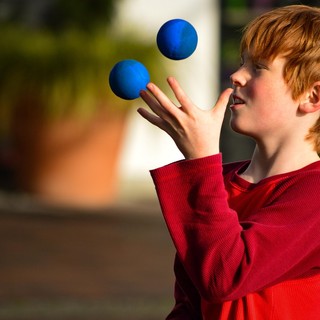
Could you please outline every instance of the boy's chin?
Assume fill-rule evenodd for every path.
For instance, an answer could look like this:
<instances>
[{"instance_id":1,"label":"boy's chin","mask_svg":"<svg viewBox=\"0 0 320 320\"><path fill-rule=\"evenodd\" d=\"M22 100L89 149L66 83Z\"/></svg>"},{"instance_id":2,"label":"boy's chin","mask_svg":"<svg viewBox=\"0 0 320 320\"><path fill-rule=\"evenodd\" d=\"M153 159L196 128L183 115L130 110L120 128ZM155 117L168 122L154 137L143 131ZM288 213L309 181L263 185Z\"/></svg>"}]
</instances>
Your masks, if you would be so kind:
<instances>
[{"instance_id":1,"label":"boy's chin","mask_svg":"<svg viewBox=\"0 0 320 320\"><path fill-rule=\"evenodd\" d=\"M239 122L232 118L230 120L230 126L233 131L238 134L249 136L250 136L249 132L245 129L245 127L238 123Z\"/></svg>"}]
</instances>

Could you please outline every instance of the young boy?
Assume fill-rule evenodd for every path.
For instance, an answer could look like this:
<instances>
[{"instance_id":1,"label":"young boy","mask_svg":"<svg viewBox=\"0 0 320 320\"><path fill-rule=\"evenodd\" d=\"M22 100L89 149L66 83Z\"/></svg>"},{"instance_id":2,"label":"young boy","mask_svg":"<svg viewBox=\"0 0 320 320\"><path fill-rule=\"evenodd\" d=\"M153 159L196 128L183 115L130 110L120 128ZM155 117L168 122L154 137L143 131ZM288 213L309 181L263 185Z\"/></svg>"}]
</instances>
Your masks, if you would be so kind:
<instances>
[{"instance_id":1,"label":"young boy","mask_svg":"<svg viewBox=\"0 0 320 320\"><path fill-rule=\"evenodd\" d=\"M189 99L173 77L167 79L179 103L178 108L156 85L149 83L148 92L142 91L140 95L153 111L153 114L140 107L139 113L150 122L169 134L186 159L151 171L164 216L177 251L175 262L175 306L167 319L241 319L248 320L283 319L320 319L320 163L318 155L320 145L320 9L299 5L293 5L276 9L257 18L246 27L241 44L241 66L231 77L233 89L227 89L222 93L213 109L204 111L196 107ZM232 95L233 102L231 106L231 126L235 131L253 138L257 143L251 160L222 165L219 143L221 127L228 99Z\"/></svg>"}]
</instances>

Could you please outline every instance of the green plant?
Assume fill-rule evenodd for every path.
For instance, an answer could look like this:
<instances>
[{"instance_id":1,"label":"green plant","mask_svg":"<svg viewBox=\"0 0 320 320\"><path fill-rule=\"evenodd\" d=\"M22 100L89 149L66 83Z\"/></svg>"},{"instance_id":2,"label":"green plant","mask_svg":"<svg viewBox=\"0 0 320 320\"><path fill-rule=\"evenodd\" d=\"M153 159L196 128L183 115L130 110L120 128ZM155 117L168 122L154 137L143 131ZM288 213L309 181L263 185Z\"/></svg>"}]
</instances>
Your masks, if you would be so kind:
<instances>
[{"instance_id":1,"label":"green plant","mask_svg":"<svg viewBox=\"0 0 320 320\"><path fill-rule=\"evenodd\" d=\"M5 24L12 24L27 27L46 29L54 33L62 33L66 30L71 28L87 32L94 32L98 29L109 25L115 15L116 5L120 0L67 0L69 1L61 0L0 0L0 23Z\"/></svg>"},{"instance_id":2,"label":"green plant","mask_svg":"<svg viewBox=\"0 0 320 320\"><path fill-rule=\"evenodd\" d=\"M16 20L21 22L12 23L14 19L8 19L2 26L0 37L0 132L8 129L11 116L17 106L26 105L36 108L45 117L53 119L68 115L87 116L91 115L97 108L106 107L113 110L125 110L132 102L122 100L114 95L110 90L108 83L108 75L113 65L120 60L130 58L138 60L145 64L149 70L153 80L162 76L164 69L161 56L157 51L155 43L147 43L140 41L138 36L129 35L120 37L112 32L107 25L102 25L103 17L100 12L99 19L92 24L81 25L83 19L84 7L69 20L65 18L65 14L70 12L75 2L55 1L57 5L64 6L65 11L51 9L51 18L60 13L62 19L54 18L45 23L39 23L42 27L27 26L23 25L21 17ZM105 14L105 20L110 21L110 14ZM19 18L17 13L12 15ZM91 1L83 1L87 4Z\"/></svg>"}]
</instances>

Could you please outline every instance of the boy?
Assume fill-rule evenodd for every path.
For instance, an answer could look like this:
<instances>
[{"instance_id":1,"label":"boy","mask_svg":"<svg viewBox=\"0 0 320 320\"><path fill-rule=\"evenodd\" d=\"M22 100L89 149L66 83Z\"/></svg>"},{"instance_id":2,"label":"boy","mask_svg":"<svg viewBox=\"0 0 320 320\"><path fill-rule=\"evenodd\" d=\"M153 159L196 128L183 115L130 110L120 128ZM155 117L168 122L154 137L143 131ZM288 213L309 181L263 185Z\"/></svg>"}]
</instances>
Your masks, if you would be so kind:
<instances>
[{"instance_id":1,"label":"boy","mask_svg":"<svg viewBox=\"0 0 320 320\"><path fill-rule=\"evenodd\" d=\"M276 9L257 18L246 27L241 44L241 66L231 77L233 89L229 88L222 93L213 109L204 111L193 105L174 78L167 79L180 105L176 107L152 82L148 86L148 92L141 92L141 96L154 113L149 112L142 108L138 110L143 117L169 134L183 154L186 159L151 171L164 216L177 251L175 262L175 306L167 319L243 319L247 320L282 319L320 319L320 208L319 204L320 164L318 155L320 145L320 9L299 5L293 5ZM251 160L223 165L219 151L220 131L227 103L231 93L233 101L231 105L231 126L235 131L252 137L257 143Z\"/></svg>"}]
</instances>

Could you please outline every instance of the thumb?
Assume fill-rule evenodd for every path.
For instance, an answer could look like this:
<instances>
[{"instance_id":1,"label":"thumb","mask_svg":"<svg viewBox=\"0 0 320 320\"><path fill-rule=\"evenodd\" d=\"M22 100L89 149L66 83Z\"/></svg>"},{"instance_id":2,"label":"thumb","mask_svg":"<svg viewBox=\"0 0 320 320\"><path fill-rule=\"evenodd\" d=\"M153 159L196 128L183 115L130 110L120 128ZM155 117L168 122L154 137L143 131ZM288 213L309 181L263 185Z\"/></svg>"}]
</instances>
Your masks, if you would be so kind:
<instances>
[{"instance_id":1,"label":"thumb","mask_svg":"<svg viewBox=\"0 0 320 320\"><path fill-rule=\"evenodd\" d=\"M233 91L233 89L231 88L227 88L222 92L218 98L216 103L212 110L213 112L218 113L223 116L226 110L227 105L230 97Z\"/></svg>"}]
</instances>

